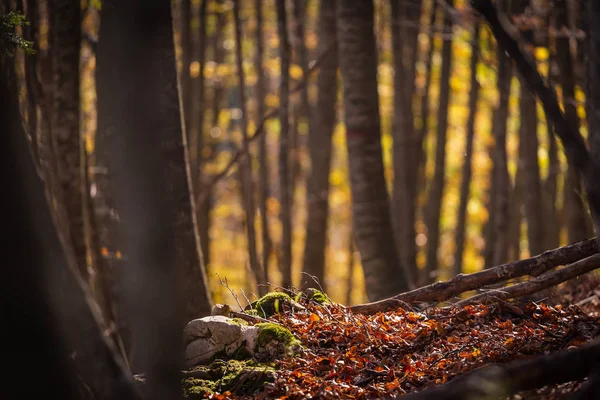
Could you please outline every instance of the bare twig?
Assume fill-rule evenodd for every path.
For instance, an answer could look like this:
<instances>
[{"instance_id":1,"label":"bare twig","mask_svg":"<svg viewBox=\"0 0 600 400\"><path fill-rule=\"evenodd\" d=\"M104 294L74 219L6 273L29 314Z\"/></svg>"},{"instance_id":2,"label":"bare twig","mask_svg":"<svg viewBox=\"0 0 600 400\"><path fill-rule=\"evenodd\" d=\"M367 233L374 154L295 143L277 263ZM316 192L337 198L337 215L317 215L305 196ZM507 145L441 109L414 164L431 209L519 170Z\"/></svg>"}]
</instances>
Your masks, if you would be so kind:
<instances>
[{"instance_id":1,"label":"bare twig","mask_svg":"<svg viewBox=\"0 0 600 400\"><path fill-rule=\"evenodd\" d=\"M233 167L240 161L243 155L245 155L244 148L241 148L234 154L228 164L208 182L203 186L203 190L196 198L197 205L202 203L202 202L207 200L213 187L230 172ZM320 55L318 57L310 67L306 76L295 85L291 90L291 94L301 91L308 83L310 77L320 66L329 54L331 49L336 44L333 41L330 46ZM273 109L263 116L253 133L247 140L248 145L250 144L260 137L265 132L264 128L266 121L277 116L279 112L279 108Z\"/></svg>"}]
</instances>

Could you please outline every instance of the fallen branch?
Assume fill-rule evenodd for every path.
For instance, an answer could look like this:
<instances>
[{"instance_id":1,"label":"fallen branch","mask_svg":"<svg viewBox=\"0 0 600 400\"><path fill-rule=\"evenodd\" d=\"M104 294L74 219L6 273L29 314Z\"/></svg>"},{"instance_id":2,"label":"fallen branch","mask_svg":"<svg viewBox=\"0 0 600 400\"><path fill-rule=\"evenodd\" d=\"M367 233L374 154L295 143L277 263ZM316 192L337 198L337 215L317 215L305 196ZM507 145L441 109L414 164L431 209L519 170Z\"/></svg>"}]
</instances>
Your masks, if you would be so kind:
<instances>
[{"instance_id":1,"label":"fallen branch","mask_svg":"<svg viewBox=\"0 0 600 400\"><path fill-rule=\"evenodd\" d=\"M520 391L530 390L548 385L582 380L593 372L596 366L596 359L600 357L600 341L595 341L585 346L572 350L560 352L531 359L517 361L502 365L495 364L478 369L468 374L459 377L446 384L401 398L408 400L459 400L471 398L503 398Z\"/></svg>"},{"instance_id":2,"label":"fallen branch","mask_svg":"<svg viewBox=\"0 0 600 400\"><path fill-rule=\"evenodd\" d=\"M196 199L196 204L201 204L207 200L210 195L212 188L222 179L227 176L230 171L241 159L246 153L242 147L235 152L228 164L208 182L203 185L202 189ZM308 70L306 74L291 90L290 95L304 89L307 86L309 78L313 72L317 70L326 59L330 52L331 48L335 45L335 40L322 54L320 54L313 64ZM276 117L279 113L279 108L275 108L264 115L258 124L252 135L247 140L248 145L263 135L265 131L264 126L269 119Z\"/></svg>"},{"instance_id":3,"label":"fallen branch","mask_svg":"<svg viewBox=\"0 0 600 400\"><path fill-rule=\"evenodd\" d=\"M526 296L554 286L594 270L600 267L600 254L599 253L574 263L556 271L550 271L536 278L529 281L517 283L507 287L493 290L474 296L456 303L456 306L463 306L484 300L486 301L503 300Z\"/></svg>"},{"instance_id":4,"label":"fallen branch","mask_svg":"<svg viewBox=\"0 0 600 400\"><path fill-rule=\"evenodd\" d=\"M538 256L509 263L470 274L460 274L447 281L439 282L399 294L393 297L374 302L351 306L350 310L355 313L370 314L387 311L403 307L405 303L414 304L420 302L442 302L462 293L523 276L538 276L558 266L570 264L591 256L597 253L596 240L592 238L555 249L546 251Z\"/></svg>"}]
</instances>

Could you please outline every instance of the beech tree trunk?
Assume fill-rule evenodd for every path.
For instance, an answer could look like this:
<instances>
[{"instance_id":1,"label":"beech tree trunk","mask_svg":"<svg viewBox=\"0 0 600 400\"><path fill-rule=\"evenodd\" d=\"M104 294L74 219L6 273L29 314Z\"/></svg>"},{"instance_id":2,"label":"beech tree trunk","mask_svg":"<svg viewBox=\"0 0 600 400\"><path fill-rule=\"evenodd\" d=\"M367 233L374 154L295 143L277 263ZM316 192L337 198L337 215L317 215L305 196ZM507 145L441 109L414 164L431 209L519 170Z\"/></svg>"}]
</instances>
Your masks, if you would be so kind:
<instances>
[{"instance_id":1,"label":"beech tree trunk","mask_svg":"<svg viewBox=\"0 0 600 400\"><path fill-rule=\"evenodd\" d=\"M52 142L55 154L56 169L61 192L61 197L65 204L67 222L65 224L69 232L69 242L75 253L80 274L86 282L88 278L83 213L80 148L82 144L80 139L79 64L81 41L81 7L79 2L67 0L57 0L54 4L52 18L54 41L53 45L54 93L51 124Z\"/></svg>"},{"instance_id":2,"label":"beech tree trunk","mask_svg":"<svg viewBox=\"0 0 600 400\"><path fill-rule=\"evenodd\" d=\"M128 254L128 257L141 257L152 260L149 265L153 265L161 259L164 263L155 271L138 271L139 275L150 274L150 278L172 280L174 272L184 275L183 300L185 304L183 312L187 320L210 314L211 302L204 266L202 262L192 198L187 144L182 124L172 29L171 8L168 1L145 2L143 8L136 1L118 2L104 2L97 57L98 117L98 135L106 138L98 142L99 152L108 155L109 171L117 199L117 209L121 220L138 227L119 225L120 232L133 248L125 250L134 251L148 242L136 242L136 235L140 232L150 231L156 241L144 254ZM139 204L133 203L136 196L153 190L153 181L162 182L166 183L161 189L161 195L153 201L164 202L164 219L157 225L154 219L146 221L141 217L150 211L144 205L153 206L149 199L139 199ZM176 309L166 310L176 299L157 298L149 289L134 285L131 291L147 302L146 306L156 306L156 314L163 310L176 316ZM134 264L132 258L122 275L127 282L144 263ZM124 149L132 150L132 155L122 159L116 156ZM131 161L137 152L142 152L139 165ZM149 165L143 162L151 155L156 156ZM174 256L172 264L164 258ZM183 324L183 320L178 320L174 328ZM122 37L131 38L124 44ZM128 185L125 177L131 177Z\"/></svg>"},{"instance_id":3,"label":"beech tree trunk","mask_svg":"<svg viewBox=\"0 0 600 400\"><path fill-rule=\"evenodd\" d=\"M311 128L309 131L308 144L311 163L311 169L307 180L306 199L307 209L306 236L304 252L303 271L307 274L314 276L325 290L327 286L324 279L329 203L329 178L331 165L332 147L332 137L336 122L336 103L338 87L337 71L338 65L338 58L337 45L333 44L336 40L336 0L321 1L319 11L319 35L318 54L328 53L319 70L317 80L317 102L312 114ZM313 279L307 279L303 277L307 286L317 287Z\"/></svg>"},{"instance_id":4,"label":"beech tree trunk","mask_svg":"<svg viewBox=\"0 0 600 400\"><path fill-rule=\"evenodd\" d=\"M248 119L246 105L245 76L243 68L241 35L240 4L239 0L234 0L233 11L234 11L236 64L239 82L239 104L242 115L241 117L242 143L244 153L239 164L243 206L246 218L245 223L246 227L248 252L250 268L253 272L258 288L258 292L261 296L266 294L267 290L265 278L258 256L256 245L255 216L254 185L251 155L249 150L248 133Z\"/></svg>"},{"instance_id":5,"label":"beech tree trunk","mask_svg":"<svg viewBox=\"0 0 600 400\"><path fill-rule=\"evenodd\" d=\"M591 228L589 218L583 198L583 191L580 174L573 165L569 165L565 184L564 195L564 202L566 209L568 236L569 242L585 239L592 236ZM556 37L556 45L557 59L560 75L560 81L564 106L565 117L573 129L578 130L580 125L575 102L575 83L573 73L574 66L569 43L568 37ZM566 2L562 0L557 3L556 10L557 24L560 28L569 26L568 13Z\"/></svg>"},{"instance_id":6,"label":"beech tree trunk","mask_svg":"<svg viewBox=\"0 0 600 400\"><path fill-rule=\"evenodd\" d=\"M343 90L345 109L346 141L348 153L350 181L352 197L356 245L360 253L365 275L367 295L372 300L383 298L392 294L404 291L408 286L408 278L399 263L393 237L388 197L383 168L377 85L377 57L373 30L374 10L372 1L350 2L343 1L337 4L337 32L339 59L343 80Z\"/></svg>"},{"instance_id":7,"label":"beech tree trunk","mask_svg":"<svg viewBox=\"0 0 600 400\"><path fill-rule=\"evenodd\" d=\"M259 204L262 232L262 261L265 282L269 282L269 263L272 246L267 210L267 202L269 195L269 183L266 134L263 134L259 140ZM256 12L257 35L256 40L256 68L257 74L256 91L257 113L257 119L261 119L265 114L265 77L266 71L263 67L263 59L264 55L262 30L263 18L263 0L256 0L255 4Z\"/></svg>"},{"instance_id":8,"label":"beech tree trunk","mask_svg":"<svg viewBox=\"0 0 600 400\"><path fill-rule=\"evenodd\" d=\"M470 81L469 104L469 114L467 122L467 137L466 137L464 162L462 170L462 178L459 195L459 206L457 218L456 236L455 239L456 247L454 259L453 274L456 275L462 272L463 268L463 257L467 217L467 209L472 172L472 164L473 142L475 134L475 119L477 111L477 104L479 93L479 84L477 80L476 68L479 60L479 39L480 25L476 23L474 29L472 40L470 67L471 78Z\"/></svg>"},{"instance_id":9,"label":"beech tree trunk","mask_svg":"<svg viewBox=\"0 0 600 400\"><path fill-rule=\"evenodd\" d=\"M285 2L279 0L276 4L278 31L280 39L281 79L279 96L280 100L280 137L279 160L280 198L280 203L281 207L280 216L282 227L281 259L280 268L283 275L282 282L282 287L290 287L292 283L292 233L291 220L292 188L290 162L288 155L290 149L289 142L289 84L290 48L287 29L287 19L285 6Z\"/></svg>"},{"instance_id":10,"label":"beech tree trunk","mask_svg":"<svg viewBox=\"0 0 600 400\"><path fill-rule=\"evenodd\" d=\"M441 207L445 181L446 138L448 124L448 114L450 90L450 80L452 56L452 39L445 38L442 49L442 63L440 81L440 91L438 108L436 138L435 167L434 175L428 197L426 221L427 231L427 239L426 264L423 277L421 282L429 282L436 279L439 267L437 254L440 240L440 223ZM452 19L448 12L444 10L444 34L451 34L452 30ZM449 1L449 7L453 5L453 1Z\"/></svg>"}]
</instances>

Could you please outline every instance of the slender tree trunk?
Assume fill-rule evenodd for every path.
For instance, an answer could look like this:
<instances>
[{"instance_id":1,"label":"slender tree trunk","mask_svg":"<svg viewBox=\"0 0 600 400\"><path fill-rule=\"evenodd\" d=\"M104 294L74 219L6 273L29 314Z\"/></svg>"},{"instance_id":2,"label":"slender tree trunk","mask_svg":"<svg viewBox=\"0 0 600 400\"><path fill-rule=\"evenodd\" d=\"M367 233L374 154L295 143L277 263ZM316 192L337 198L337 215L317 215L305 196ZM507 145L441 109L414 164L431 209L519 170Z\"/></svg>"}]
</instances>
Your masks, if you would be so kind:
<instances>
[{"instance_id":1,"label":"slender tree trunk","mask_svg":"<svg viewBox=\"0 0 600 400\"><path fill-rule=\"evenodd\" d=\"M354 231L351 225L348 230L348 268L346 283L346 299L345 304L349 306L352 304L352 294L354 287L354 272L355 258Z\"/></svg>"},{"instance_id":2,"label":"slender tree trunk","mask_svg":"<svg viewBox=\"0 0 600 400\"><path fill-rule=\"evenodd\" d=\"M523 168L521 165L517 170L514 184L511 189L510 194L509 216L507 248L507 260L519 260L521 251L521 237L522 209L524 193L524 181L525 173Z\"/></svg>"},{"instance_id":3,"label":"slender tree trunk","mask_svg":"<svg viewBox=\"0 0 600 400\"><path fill-rule=\"evenodd\" d=\"M337 44L331 45L336 39L336 0L321 1L319 12L319 35L318 54L329 51L320 68L317 83L318 99L312 116L311 127L308 139L311 167L307 182L306 199L307 208L306 235L304 254L303 271L307 274L315 277L326 291L326 284L324 279L329 203L329 180L332 152L332 137L336 122L336 103L338 88L337 76L338 62ZM305 279L308 286L316 286L314 279Z\"/></svg>"},{"instance_id":4,"label":"slender tree trunk","mask_svg":"<svg viewBox=\"0 0 600 400\"><path fill-rule=\"evenodd\" d=\"M207 6L208 0L202 0L200 4L198 33L197 40L193 41L192 45L195 50L191 55L196 55L199 66L198 76L192 80L192 91L194 95L190 105L195 122L195 139L189 143L191 152L195 156L190 158L190 163L192 182L196 195L203 190L201 177L204 177L202 172L204 159L203 152L204 143L205 91L205 81L204 77L206 38L206 22ZM199 222L199 228L204 224L208 224L208 218L203 214L199 214L199 221L201 217L207 218L202 224ZM202 245L203 254L206 260L208 256L204 252L205 248ZM197 206L200 209L201 204Z\"/></svg>"},{"instance_id":5,"label":"slender tree trunk","mask_svg":"<svg viewBox=\"0 0 600 400\"><path fill-rule=\"evenodd\" d=\"M467 135L465 145L465 149L464 162L462 170L462 178L459 195L459 205L457 217L457 224L455 241L456 245L453 273L455 276L463 271L463 257L465 236L467 219L467 209L472 172L472 164L473 142L475 134L475 119L477 112L477 105L479 93L479 84L477 80L477 73L476 69L478 62L480 25L476 23L473 31L471 52L470 67L471 76L469 98L469 113L467 123Z\"/></svg>"},{"instance_id":6,"label":"slender tree trunk","mask_svg":"<svg viewBox=\"0 0 600 400\"><path fill-rule=\"evenodd\" d=\"M417 175L417 180L411 183L414 184L413 192L418 195L424 190L426 181L425 176L425 168L427 153L424 147L425 139L429 132L429 124L428 122L430 113L429 92L431 85L433 60L432 59L435 48L433 40L433 32L429 34L429 46L423 61L426 66L425 71L425 80L424 87L420 96L420 121L416 136L415 167ZM428 27L430 31L434 31L437 12L438 2L434 1L431 8L430 21Z\"/></svg>"},{"instance_id":7,"label":"slender tree trunk","mask_svg":"<svg viewBox=\"0 0 600 400\"><path fill-rule=\"evenodd\" d=\"M437 275L437 271L439 267L437 254L440 240L440 218L441 208L445 179L446 137L448 125L448 114L450 90L450 80L452 56L452 39L445 38L442 50L442 67L440 81L440 93L437 119L438 119L436 138L436 148L435 171L429 194L427 218L427 254L426 265L422 282L429 282L435 279ZM444 18L444 34L451 34L452 30L452 23L451 16L445 11ZM452 1L448 4L452 6Z\"/></svg>"},{"instance_id":8,"label":"slender tree trunk","mask_svg":"<svg viewBox=\"0 0 600 400\"><path fill-rule=\"evenodd\" d=\"M306 135L302 135L301 128L306 126L306 131L310 131L310 107L308 93L308 84L300 92L300 102L293 107L291 133L290 137L292 152L291 166L292 204L296 197L296 188L300 185L303 178L302 171L301 155L306 145ZM292 42L295 55L295 61L302 69L304 78L308 73L308 53L305 42L305 32L307 0L293 0L292 5L294 28L294 34ZM296 208L292 205L292 210Z\"/></svg>"},{"instance_id":9,"label":"slender tree trunk","mask_svg":"<svg viewBox=\"0 0 600 400\"><path fill-rule=\"evenodd\" d=\"M529 251L532 256L539 254L544 251L544 233L543 210L540 206L541 194L541 182L538 158L537 154L538 150L537 127L537 109L536 100L529 91L524 83L522 83L520 97L520 119L521 123L519 145L519 154L524 176L524 184L527 190L523 191Z\"/></svg>"},{"instance_id":10,"label":"slender tree trunk","mask_svg":"<svg viewBox=\"0 0 600 400\"><path fill-rule=\"evenodd\" d=\"M242 195L246 217L245 224L246 228L250 268L253 272L256 281L258 285L258 291L260 295L264 295L267 289L263 271L258 256L256 245L255 216L254 185L251 162L249 150L248 133L248 119L246 107L245 88L245 76L242 61L241 27L240 12L240 5L239 0L234 0L233 8L234 16L236 48L236 59L239 81L239 98L241 113L241 124L244 156L243 155L239 165L241 176L241 181Z\"/></svg>"},{"instance_id":11,"label":"slender tree trunk","mask_svg":"<svg viewBox=\"0 0 600 400\"><path fill-rule=\"evenodd\" d=\"M494 155L495 189L492 195L495 197L493 210L494 216L494 223L491 228L494 232L493 242L488 243L493 247L493 251L491 261L493 265L499 265L505 262L507 257L508 241L508 229L510 201L509 194L510 186L510 182L507 165L506 135L509 112L508 104L510 95L510 89L512 77L512 61L498 48L497 52L499 65L498 68L497 85L499 92L499 101L498 106L494 113L493 126L492 128L495 140Z\"/></svg>"},{"instance_id":12,"label":"slender tree trunk","mask_svg":"<svg viewBox=\"0 0 600 400\"><path fill-rule=\"evenodd\" d=\"M198 112L197 117L198 121L197 160L198 164L192 170L192 179L196 182L200 192L212 189L203 187L203 165L207 157L205 156L208 145L204 131L205 104L199 102L205 100L205 89L204 70L206 58L205 48L206 44L207 8L208 0L203 0L200 9L200 26L199 55L200 71L198 92L199 96L198 100ZM203 200L198 202L197 207L197 216L199 234L202 253L207 270L210 270L211 258L210 238L209 231L211 224L211 202L212 194L200 196ZM224 31L226 22L225 13L217 13L216 30L214 34L213 51L213 61L218 65L222 62L224 55L221 40L221 33ZM213 92L211 128L218 126L218 115L221 105L221 101L223 90L219 81Z\"/></svg>"},{"instance_id":13,"label":"slender tree trunk","mask_svg":"<svg viewBox=\"0 0 600 400\"><path fill-rule=\"evenodd\" d=\"M568 237L569 242L581 240L592 236L591 228L589 218L583 198L583 193L580 174L573 165L569 165L568 168L564 191L566 212L567 217ZM579 129L579 119L576 108L575 99L575 85L573 73L573 58L570 51L569 44L569 39L566 37L556 37L556 48L558 65L560 73L560 81L565 112L565 116L574 129ZM556 7L557 25L560 27L569 26L567 9L565 0L558 0Z\"/></svg>"},{"instance_id":14,"label":"slender tree trunk","mask_svg":"<svg viewBox=\"0 0 600 400\"><path fill-rule=\"evenodd\" d=\"M192 108L191 105L193 97L195 94L192 89L192 80L190 74L190 64L192 60L192 38L191 31L192 9L192 0L180 0L181 3L180 8L179 22L181 50L181 71L180 75L182 104L182 111L185 121L186 134L188 139L188 143L195 143L195 138L192 138L191 123ZM192 153L190 155L191 164L196 164L196 155Z\"/></svg>"},{"instance_id":15,"label":"slender tree trunk","mask_svg":"<svg viewBox=\"0 0 600 400\"><path fill-rule=\"evenodd\" d=\"M545 223L545 240L544 248L549 249L558 247L560 242L559 237L561 226L562 226L557 208L557 185L560 168L558 157L556 138L554 134L554 128L547 115L545 117L547 130L548 150L548 174L543 183L543 204ZM556 64L556 51L551 49L548 60L549 80L552 80L552 65ZM555 30L557 25L553 20ZM550 49L550 44L548 40L548 46Z\"/></svg>"},{"instance_id":16,"label":"slender tree trunk","mask_svg":"<svg viewBox=\"0 0 600 400\"><path fill-rule=\"evenodd\" d=\"M269 195L269 170L268 166L266 132L259 138L259 206L261 221L262 233L262 262L265 282L269 282L269 262L272 249L272 243L267 212L267 202ZM257 74L256 91L257 113L257 119L263 118L265 114L265 77L266 71L263 67L263 54L264 54L262 29L263 19L263 0L255 0L256 16L256 68Z\"/></svg>"},{"instance_id":17,"label":"slender tree trunk","mask_svg":"<svg viewBox=\"0 0 600 400\"><path fill-rule=\"evenodd\" d=\"M405 68L404 46L407 38L406 31L403 27L403 8L399 2L391 0L391 30L394 66L394 88L393 151L394 175L392 197L392 214L394 221L396 247L399 253L399 259L404 268L410 287L414 286L414 281L417 270L416 265L414 221L415 215L415 195L410 184L411 175L415 172L411 163L412 159L414 136L414 127L412 115L412 89L414 79L406 78L405 74L413 69L411 67Z\"/></svg>"},{"instance_id":18,"label":"slender tree trunk","mask_svg":"<svg viewBox=\"0 0 600 400\"><path fill-rule=\"evenodd\" d=\"M408 281L403 268L399 265L390 216L389 203L383 168L377 85L377 58L373 28L374 9L371 1L356 2L343 2L336 4L337 25L336 24L340 65L343 76L346 136L352 197L356 245L360 253L365 275L367 295L370 300L377 300L408 289Z\"/></svg>"},{"instance_id":19,"label":"slender tree trunk","mask_svg":"<svg viewBox=\"0 0 600 400\"><path fill-rule=\"evenodd\" d=\"M290 48L287 30L287 19L285 5L283 1L276 2L278 32L280 40L281 80L279 96L280 96L280 137L279 160L280 194L280 204L281 206L280 217L282 225L281 261L280 268L283 274L282 283L283 288L292 286L292 256L291 205L292 201L291 196L291 192L289 150L289 123L288 119L289 103L289 84Z\"/></svg>"},{"instance_id":20,"label":"slender tree trunk","mask_svg":"<svg viewBox=\"0 0 600 400\"><path fill-rule=\"evenodd\" d=\"M587 59L586 68L586 104L590 150L591 156L597 166L600 165L600 64L600 28L597 18L600 18L600 3L588 1L584 3L587 29L586 46ZM600 236L600 231L595 233Z\"/></svg>"}]
</instances>

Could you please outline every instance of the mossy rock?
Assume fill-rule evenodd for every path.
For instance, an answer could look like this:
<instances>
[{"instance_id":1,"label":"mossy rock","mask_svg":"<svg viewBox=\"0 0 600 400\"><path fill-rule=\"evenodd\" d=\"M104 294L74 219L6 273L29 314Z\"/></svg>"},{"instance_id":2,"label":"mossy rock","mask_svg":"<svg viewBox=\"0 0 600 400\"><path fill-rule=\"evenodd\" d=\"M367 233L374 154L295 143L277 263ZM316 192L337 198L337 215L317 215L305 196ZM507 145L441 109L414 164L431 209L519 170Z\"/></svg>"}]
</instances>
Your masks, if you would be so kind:
<instances>
[{"instance_id":1,"label":"mossy rock","mask_svg":"<svg viewBox=\"0 0 600 400\"><path fill-rule=\"evenodd\" d=\"M313 288L309 288L305 291L305 295L309 298L308 299L313 301L319 304L331 304L331 302L328 296L323 292L319 290Z\"/></svg>"},{"instance_id":2,"label":"mossy rock","mask_svg":"<svg viewBox=\"0 0 600 400\"><path fill-rule=\"evenodd\" d=\"M287 294L283 292L269 292L258 300L250 304L246 309L255 310L258 316L263 318L267 318L277 313L281 313L286 305L293 308L304 309L304 307L298 303Z\"/></svg>"},{"instance_id":3,"label":"mossy rock","mask_svg":"<svg viewBox=\"0 0 600 400\"><path fill-rule=\"evenodd\" d=\"M243 361L235 360L216 360L208 366L201 366L185 372L187 376L182 383L184 396L189 399L200 399L204 398L208 395L218 393L230 392L240 396L253 396L260 392L267 382L273 382L275 377L275 369L271 364L263 363L258 363L253 360L247 360Z\"/></svg>"},{"instance_id":4,"label":"mossy rock","mask_svg":"<svg viewBox=\"0 0 600 400\"><path fill-rule=\"evenodd\" d=\"M287 328L275 323L261 323L254 325L259 328L259 329L255 347L254 350L254 357L258 360L270 360L279 358L282 356L291 356L297 351L300 346L300 342L297 339Z\"/></svg>"}]
</instances>

